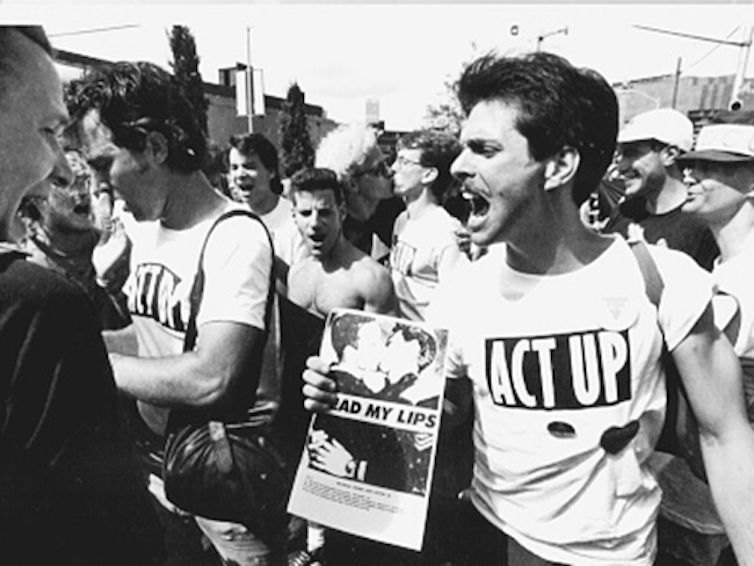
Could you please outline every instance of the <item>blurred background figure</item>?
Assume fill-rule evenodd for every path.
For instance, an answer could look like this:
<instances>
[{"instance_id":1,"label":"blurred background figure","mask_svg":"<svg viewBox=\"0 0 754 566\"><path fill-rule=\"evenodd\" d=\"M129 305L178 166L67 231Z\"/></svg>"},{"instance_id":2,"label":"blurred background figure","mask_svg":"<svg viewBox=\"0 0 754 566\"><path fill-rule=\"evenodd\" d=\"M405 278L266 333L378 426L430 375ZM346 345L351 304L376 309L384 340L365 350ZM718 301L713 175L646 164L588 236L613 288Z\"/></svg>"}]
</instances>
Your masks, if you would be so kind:
<instances>
[{"instance_id":1,"label":"blurred background figure","mask_svg":"<svg viewBox=\"0 0 754 566\"><path fill-rule=\"evenodd\" d=\"M72 183L60 176L43 182L47 187L24 197L19 212L28 232L24 248L30 253L29 260L62 275L83 289L94 305L99 317L102 328L106 330L123 328L129 324L130 318L125 303L125 296L117 289L109 290L99 284L93 260L93 253L102 236L102 228L108 232L112 229L111 204L105 206L111 209L99 208L99 223L95 214L95 202L92 187L92 174L82 155L78 151L68 148L65 155L73 173ZM107 193L100 193L103 199L111 202Z\"/></svg>"},{"instance_id":2,"label":"blurred background figure","mask_svg":"<svg viewBox=\"0 0 754 566\"><path fill-rule=\"evenodd\" d=\"M338 179L343 186L347 213L343 225L343 232L347 240L378 261L385 261L389 253L395 219L404 207L400 198L393 196L392 191L391 171L387 162L387 158L378 143L378 132L371 126L361 123L343 125L329 133L320 143L315 156L315 167L330 169L336 173Z\"/></svg>"}]
</instances>

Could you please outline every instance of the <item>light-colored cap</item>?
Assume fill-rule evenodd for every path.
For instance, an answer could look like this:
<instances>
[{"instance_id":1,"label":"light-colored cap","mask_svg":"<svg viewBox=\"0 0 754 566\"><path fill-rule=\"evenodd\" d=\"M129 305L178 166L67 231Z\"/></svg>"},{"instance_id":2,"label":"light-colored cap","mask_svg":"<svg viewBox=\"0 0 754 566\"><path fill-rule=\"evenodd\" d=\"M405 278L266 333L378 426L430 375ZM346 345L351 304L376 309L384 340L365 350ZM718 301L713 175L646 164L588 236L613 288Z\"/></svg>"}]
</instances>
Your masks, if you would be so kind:
<instances>
[{"instance_id":1,"label":"light-colored cap","mask_svg":"<svg viewBox=\"0 0 754 566\"><path fill-rule=\"evenodd\" d=\"M703 127L700 131L693 151L683 155L681 160L700 160L724 162L754 161L754 126L737 124L714 124Z\"/></svg>"},{"instance_id":2,"label":"light-colored cap","mask_svg":"<svg viewBox=\"0 0 754 566\"><path fill-rule=\"evenodd\" d=\"M689 118L680 112L669 108L661 108L642 113L634 117L620 132L618 136L618 143L626 143L649 140L654 140L677 147L683 151L689 151L693 143L693 124Z\"/></svg>"}]
</instances>

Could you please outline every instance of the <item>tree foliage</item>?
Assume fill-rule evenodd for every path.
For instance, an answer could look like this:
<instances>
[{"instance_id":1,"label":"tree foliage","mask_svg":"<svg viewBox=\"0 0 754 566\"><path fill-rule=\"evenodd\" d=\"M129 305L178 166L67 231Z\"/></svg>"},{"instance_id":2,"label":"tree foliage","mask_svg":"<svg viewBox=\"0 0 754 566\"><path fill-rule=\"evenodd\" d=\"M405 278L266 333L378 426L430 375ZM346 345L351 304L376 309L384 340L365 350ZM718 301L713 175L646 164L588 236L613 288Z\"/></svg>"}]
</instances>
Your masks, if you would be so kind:
<instances>
[{"instance_id":1,"label":"tree foliage","mask_svg":"<svg viewBox=\"0 0 754 566\"><path fill-rule=\"evenodd\" d=\"M425 118L426 126L432 129L444 130L457 135L460 131L463 118L463 113L456 95L456 82L446 78L444 83L446 94L445 99L437 104L427 106Z\"/></svg>"},{"instance_id":2,"label":"tree foliage","mask_svg":"<svg viewBox=\"0 0 754 566\"><path fill-rule=\"evenodd\" d=\"M286 99L282 106L282 111L280 117L281 163L284 176L289 177L302 168L314 166L314 150L312 144L305 110L304 95L298 84L294 82L289 88Z\"/></svg>"},{"instance_id":3,"label":"tree foliage","mask_svg":"<svg viewBox=\"0 0 754 566\"><path fill-rule=\"evenodd\" d=\"M197 54L194 36L187 26L174 25L169 35L170 46L173 54L173 60L170 64L181 91L194 109L197 119L205 135L208 130L208 123L207 112L210 102L205 98L203 80L198 68L200 59Z\"/></svg>"}]
</instances>

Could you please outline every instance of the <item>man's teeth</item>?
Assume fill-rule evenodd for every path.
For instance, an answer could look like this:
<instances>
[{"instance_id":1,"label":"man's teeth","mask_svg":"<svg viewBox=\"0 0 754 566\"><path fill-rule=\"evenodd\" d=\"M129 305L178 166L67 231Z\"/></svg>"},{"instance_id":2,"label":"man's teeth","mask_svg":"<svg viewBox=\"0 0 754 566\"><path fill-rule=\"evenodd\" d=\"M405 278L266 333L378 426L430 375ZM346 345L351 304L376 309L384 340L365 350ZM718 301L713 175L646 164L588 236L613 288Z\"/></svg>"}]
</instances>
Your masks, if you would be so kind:
<instances>
[{"instance_id":1,"label":"man's teeth","mask_svg":"<svg viewBox=\"0 0 754 566\"><path fill-rule=\"evenodd\" d=\"M467 201L469 205L471 210L471 214L476 215L482 215L486 213L489 207L489 203L484 199L476 195L469 193L463 193L463 198Z\"/></svg>"}]
</instances>

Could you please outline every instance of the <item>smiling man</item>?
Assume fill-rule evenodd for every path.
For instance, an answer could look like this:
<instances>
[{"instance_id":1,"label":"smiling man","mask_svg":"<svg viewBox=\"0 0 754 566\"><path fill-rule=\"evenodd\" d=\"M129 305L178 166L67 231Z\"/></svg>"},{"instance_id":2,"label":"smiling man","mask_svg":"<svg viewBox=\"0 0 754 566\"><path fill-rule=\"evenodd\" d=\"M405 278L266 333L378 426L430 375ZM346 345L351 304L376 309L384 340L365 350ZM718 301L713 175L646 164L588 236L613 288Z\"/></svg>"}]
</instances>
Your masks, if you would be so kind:
<instances>
[{"instance_id":1,"label":"smiling man","mask_svg":"<svg viewBox=\"0 0 754 566\"><path fill-rule=\"evenodd\" d=\"M81 288L46 269L25 260L25 255L13 243L17 210L23 198L33 190L36 197L45 198L51 182L66 186L75 179L59 141L68 117L61 83L52 60L52 50L42 27L0 27L0 557L7 564L75 564L81 566L123 566L163 564L155 517L137 476L136 463L118 422L117 393L93 306Z\"/></svg>"},{"instance_id":2,"label":"smiling man","mask_svg":"<svg viewBox=\"0 0 754 566\"><path fill-rule=\"evenodd\" d=\"M697 219L682 213L681 209L686 197L679 160L691 147L693 136L693 123L683 114L667 107L639 114L620 131L618 136L617 165L618 178L625 187L625 194L610 216L604 229L604 233L618 233L630 239L642 238L649 243L663 245L687 253L708 271L719 251L708 228Z\"/></svg>"},{"instance_id":3,"label":"smiling man","mask_svg":"<svg viewBox=\"0 0 754 566\"><path fill-rule=\"evenodd\" d=\"M716 321L720 328L724 328L746 373L745 385L750 415L754 415L754 286L751 275L754 268L754 113L750 111L722 111L712 116L711 123L700 130L694 150L681 157L680 164L684 169L688 195L682 211L709 227L717 242L721 252L713 267L712 276L722 294L717 298ZM709 488L691 472L683 460L665 458L659 476L664 493L660 522L661 541L665 540L668 552L673 556L685 558L690 564L713 564L721 566L735 563L730 558L718 559L726 542L723 527L712 503ZM724 308L726 295L735 297L739 309Z\"/></svg>"},{"instance_id":4,"label":"smiling man","mask_svg":"<svg viewBox=\"0 0 754 566\"><path fill-rule=\"evenodd\" d=\"M499 243L438 294L427 320L450 330L447 396L458 407L474 407L475 464L471 492L473 530L472 564L581 565L613 564L651 566L656 554L655 519L662 494L647 461L661 430L666 400L661 356L663 339L677 363L699 421L706 468L715 500L741 564L754 564L754 503L754 432L748 424L742 393L740 368L728 341L716 330L712 318L712 284L707 273L682 253L655 246L647 247L666 285L658 310L648 298L640 266L624 239L592 233L581 221L579 207L599 183L612 159L618 127L618 105L614 91L598 73L574 67L561 57L541 52L515 57L484 56L471 63L460 77L458 93L466 118L461 135L462 152L451 167L472 207L467 225L474 243L484 246ZM334 402L335 383L326 376L328 366L313 357L304 376L308 408L326 411Z\"/></svg>"}]
</instances>

